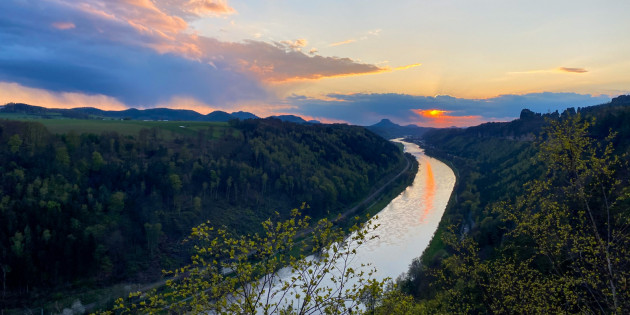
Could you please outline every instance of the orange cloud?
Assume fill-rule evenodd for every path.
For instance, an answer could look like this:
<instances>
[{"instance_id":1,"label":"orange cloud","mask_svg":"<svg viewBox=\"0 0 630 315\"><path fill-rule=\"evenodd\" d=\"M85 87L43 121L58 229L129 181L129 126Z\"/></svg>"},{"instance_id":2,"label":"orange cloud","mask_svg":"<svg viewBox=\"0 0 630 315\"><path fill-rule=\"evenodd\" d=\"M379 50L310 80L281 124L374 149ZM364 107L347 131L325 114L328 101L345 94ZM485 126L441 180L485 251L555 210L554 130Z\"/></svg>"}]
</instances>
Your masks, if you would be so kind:
<instances>
[{"instance_id":1,"label":"orange cloud","mask_svg":"<svg viewBox=\"0 0 630 315\"><path fill-rule=\"evenodd\" d=\"M236 10L228 5L227 1L221 0L190 0L184 3L184 8L189 12L198 15L228 15L236 13Z\"/></svg>"},{"instance_id":2,"label":"orange cloud","mask_svg":"<svg viewBox=\"0 0 630 315\"><path fill-rule=\"evenodd\" d=\"M308 44L308 41L305 39L298 39L293 41L289 40L281 41L280 43L293 50L299 51L300 50Z\"/></svg>"},{"instance_id":3,"label":"orange cloud","mask_svg":"<svg viewBox=\"0 0 630 315\"><path fill-rule=\"evenodd\" d=\"M278 84L289 83L298 81L313 80L319 80L329 78L351 77L356 76L360 76L392 71L390 69L379 68L372 71L361 72L339 73L335 74L313 73L302 75L290 77L284 75L280 73L273 73L273 70L267 72L267 78L263 78L263 80L269 83L274 84Z\"/></svg>"},{"instance_id":4,"label":"orange cloud","mask_svg":"<svg viewBox=\"0 0 630 315\"><path fill-rule=\"evenodd\" d=\"M354 39L350 39L348 40L347 40L330 44L329 43L329 47L333 47L347 44L352 43L357 41Z\"/></svg>"},{"instance_id":5,"label":"orange cloud","mask_svg":"<svg viewBox=\"0 0 630 315\"><path fill-rule=\"evenodd\" d=\"M53 27L59 30L67 30L75 28L76 26L74 23L70 22L56 22L52 23L52 25Z\"/></svg>"},{"instance_id":6,"label":"orange cloud","mask_svg":"<svg viewBox=\"0 0 630 315\"><path fill-rule=\"evenodd\" d=\"M93 16L128 24L141 33L155 35L169 39L173 39L175 34L179 33L188 28L187 22L179 16L170 15L159 9L152 1L146 0L118 0L85 2L77 3L73 1L61 0L67 5L78 9Z\"/></svg>"},{"instance_id":7,"label":"orange cloud","mask_svg":"<svg viewBox=\"0 0 630 315\"><path fill-rule=\"evenodd\" d=\"M412 68L421 66L423 64L419 63L414 63L416 64L413 64L397 67L393 69L395 71L400 70L404 70Z\"/></svg>"},{"instance_id":8,"label":"orange cloud","mask_svg":"<svg viewBox=\"0 0 630 315\"><path fill-rule=\"evenodd\" d=\"M475 115L459 116L449 115L452 111L441 110L437 109L428 109L424 110L420 109L411 109L414 113L424 118L422 121L418 122L419 125L427 127L445 128L450 127L466 127L480 124L486 121L482 116Z\"/></svg>"},{"instance_id":9,"label":"orange cloud","mask_svg":"<svg viewBox=\"0 0 630 315\"><path fill-rule=\"evenodd\" d=\"M257 41L225 42L199 35L189 31L188 21L202 13L229 14L236 12L223 0L173 0L163 1L141 0L91 0L77 3L73 0L56 0L65 5L82 11L92 17L100 36L107 36L112 40L134 45L148 47L162 54L173 53L186 58L212 65L222 71L244 73L266 83L278 83L302 80L316 80L325 78L364 75L406 69L418 65L412 65L391 69L370 64L360 63L349 58L325 57L316 54L317 50L312 48L310 52L301 52L309 44L305 38L273 43ZM353 39L331 45L339 45L356 41ZM109 27L112 23L122 27ZM126 28L133 28L131 33ZM112 29L111 34L105 31Z\"/></svg>"},{"instance_id":10,"label":"orange cloud","mask_svg":"<svg viewBox=\"0 0 630 315\"><path fill-rule=\"evenodd\" d=\"M127 106L112 97L101 95L89 95L80 93L56 92L52 92L42 89L26 87L16 83L0 82L0 104L5 104L11 102L16 102L51 108L65 108L88 107L94 107L105 110L122 110L127 109Z\"/></svg>"},{"instance_id":11,"label":"orange cloud","mask_svg":"<svg viewBox=\"0 0 630 315\"><path fill-rule=\"evenodd\" d=\"M132 27L138 34L143 35L133 44L149 47L161 53L176 53L194 59L199 58L201 53L196 43L196 35L183 32L189 28L187 21L183 18L190 16L196 16L209 10L213 7L217 9L217 13L222 10L227 12L231 10L219 8L227 6L226 1L196 0L187 1L177 0L166 2L155 2L148 0L129 0L87 1L78 3L73 0L58 0L66 5L77 9L98 19ZM112 39L128 42L130 37L112 35ZM169 6L159 6L165 4Z\"/></svg>"},{"instance_id":12,"label":"orange cloud","mask_svg":"<svg viewBox=\"0 0 630 315\"><path fill-rule=\"evenodd\" d=\"M215 39L199 36L199 44L205 58L219 57L224 66L236 66L238 71L249 73L263 81L273 83L281 83L302 80L315 80L323 78L371 74L391 70L370 64L359 63L349 58L327 57L316 55L309 55L301 51L286 50L283 45L276 45L264 42L248 40L240 43L224 42Z\"/></svg>"}]
</instances>

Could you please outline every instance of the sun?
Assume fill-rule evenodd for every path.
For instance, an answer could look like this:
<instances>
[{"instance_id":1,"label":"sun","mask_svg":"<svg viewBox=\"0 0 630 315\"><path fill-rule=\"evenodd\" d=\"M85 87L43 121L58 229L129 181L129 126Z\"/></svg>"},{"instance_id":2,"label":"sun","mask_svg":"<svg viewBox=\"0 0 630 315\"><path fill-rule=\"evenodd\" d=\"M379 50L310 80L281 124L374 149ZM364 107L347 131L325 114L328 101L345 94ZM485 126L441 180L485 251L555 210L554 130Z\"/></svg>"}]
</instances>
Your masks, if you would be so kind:
<instances>
[{"instance_id":1,"label":"sun","mask_svg":"<svg viewBox=\"0 0 630 315\"><path fill-rule=\"evenodd\" d=\"M429 116L433 117L437 117L441 116L448 111L433 109L431 110L426 110L425 113Z\"/></svg>"}]
</instances>

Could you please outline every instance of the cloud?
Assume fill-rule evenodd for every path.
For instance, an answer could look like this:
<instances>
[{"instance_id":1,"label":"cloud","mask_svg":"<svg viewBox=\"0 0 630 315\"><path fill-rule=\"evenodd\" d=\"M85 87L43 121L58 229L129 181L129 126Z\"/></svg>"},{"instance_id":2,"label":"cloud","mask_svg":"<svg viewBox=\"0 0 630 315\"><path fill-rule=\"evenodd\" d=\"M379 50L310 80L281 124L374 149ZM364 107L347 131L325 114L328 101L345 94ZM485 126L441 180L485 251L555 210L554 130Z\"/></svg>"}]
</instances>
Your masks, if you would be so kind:
<instances>
[{"instance_id":1,"label":"cloud","mask_svg":"<svg viewBox=\"0 0 630 315\"><path fill-rule=\"evenodd\" d=\"M188 20L196 18L187 12L215 9L215 13L233 11L220 9L220 4L227 5L225 1L194 1L172 0L159 1L139 0L87 0L79 2L67 0L36 1L6 0L0 2L0 43L0 81L14 83L24 87L47 90L53 93L73 93L84 95L103 95L128 106L146 107L167 102L175 97L188 98L216 107L257 100L263 102L273 101L276 97L267 90L266 82L284 82L294 80L311 80L330 77L376 73L386 70L376 66L357 62L349 58L327 57L308 54L296 49L304 47L309 43L304 39L298 39L281 45L259 41L227 42L196 35L188 30Z\"/></svg>"},{"instance_id":2,"label":"cloud","mask_svg":"<svg viewBox=\"0 0 630 315\"><path fill-rule=\"evenodd\" d=\"M581 68L557 67L559 68L540 70L534 70L524 71L512 72L508 72L508 74L531 74L552 73L585 73L589 71L587 69Z\"/></svg>"},{"instance_id":3,"label":"cloud","mask_svg":"<svg viewBox=\"0 0 630 315\"><path fill-rule=\"evenodd\" d=\"M98 17L108 17L117 21L125 22L140 32L168 39L174 39L174 35L188 28L188 24L182 17L171 15L157 7L151 0L111 0L107 1L89 0L78 3L73 1L61 0L57 0L62 3Z\"/></svg>"},{"instance_id":4,"label":"cloud","mask_svg":"<svg viewBox=\"0 0 630 315\"><path fill-rule=\"evenodd\" d=\"M316 48L311 48L308 53L311 55L313 55L317 53L318 51L318 49Z\"/></svg>"},{"instance_id":5,"label":"cloud","mask_svg":"<svg viewBox=\"0 0 630 315\"><path fill-rule=\"evenodd\" d=\"M309 43L306 39L299 39L272 44L258 41L247 41L240 43L221 42L214 39L187 33L186 11L192 6L198 7L202 5L206 7L209 3L221 7L227 7L226 1L194 0L173 0L154 3L148 0L114 0L102 3L96 0L90 0L78 6L79 10L88 13L102 24L109 24L98 28L109 30L111 40L120 40L126 45L139 45L153 49L161 54L174 53L193 60L217 64L216 60L222 60L225 65L224 69L253 75L260 80L278 82L374 73L385 70L372 65L358 63L348 58L310 56L300 51ZM179 13L182 17L168 13ZM130 32L129 27L134 31Z\"/></svg>"},{"instance_id":6,"label":"cloud","mask_svg":"<svg viewBox=\"0 0 630 315\"><path fill-rule=\"evenodd\" d=\"M329 47L333 47L347 44L352 43L357 41L354 39L348 39L350 40L340 41L342 42L337 42L329 44Z\"/></svg>"},{"instance_id":7,"label":"cloud","mask_svg":"<svg viewBox=\"0 0 630 315\"><path fill-rule=\"evenodd\" d=\"M55 22L51 24L53 27L59 30L67 30L75 28L76 26L74 23L70 22Z\"/></svg>"},{"instance_id":8,"label":"cloud","mask_svg":"<svg viewBox=\"0 0 630 315\"><path fill-rule=\"evenodd\" d=\"M206 55L218 58L233 69L252 74L259 79L268 82L285 82L299 80L313 80L331 77L371 74L386 71L388 69L369 64L359 63L349 58L327 57L316 55L310 56L300 51L292 50L288 51L281 47L264 42L249 40L239 43L222 42L212 38L199 38L200 47Z\"/></svg>"},{"instance_id":9,"label":"cloud","mask_svg":"<svg viewBox=\"0 0 630 315\"><path fill-rule=\"evenodd\" d=\"M371 30L366 32L361 36L357 39L350 39L343 41L332 43L328 45L328 47L332 47L349 44L354 42L367 40L371 37L374 37L379 36L382 30L380 29L374 29L376 30Z\"/></svg>"},{"instance_id":10,"label":"cloud","mask_svg":"<svg viewBox=\"0 0 630 315\"><path fill-rule=\"evenodd\" d=\"M468 126L486 121L507 120L517 118L524 107L537 112L545 113L557 110L561 111L569 107L582 107L610 102L610 97L605 95L596 96L572 93L557 93L545 92L520 95L505 95L484 99L466 99L443 95L433 96L417 96L406 94L389 93L385 94L329 94L321 98L306 97L294 95L288 98L285 102L297 106L289 112L298 114L342 120L361 125L372 125L385 117L400 124L417 124L427 126ZM437 110L436 115L429 115L433 110Z\"/></svg>"},{"instance_id":11,"label":"cloud","mask_svg":"<svg viewBox=\"0 0 630 315\"><path fill-rule=\"evenodd\" d=\"M228 15L235 14L236 10L228 5L227 1L221 0L186 0L182 1L173 1L183 4L182 6L186 11L186 12L200 16L207 15Z\"/></svg>"},{"instance_id":12,"label":"cloud","mask_svg":"<svg viewBox=\"0 0 630 315\"><path fill-rule=\"evenodd\" d=\"M374 30L368 31L367 34L371 36L376 36L380 35L380 34L382 31L382 29L376 29Z\"/></svg>"},{"instance_id":13,"label":"cloud","mask_svg":"<svg viewBox=\"0 0 630 315\"><path fill-rule=\"evenodd\" d=\"M68 92L53 92L42 89L31 88L15 83L0 82L0 104L5 104L11 102L18 102L46 107L57 108L95 107L106 110L123 110L127 108L124 104L114 98L100 94L94 95L88 95L80 93Z\"/></svg>"},{"instance_id":14,"label":"cloud","mask_svg":"<svg viewBox=\"0 0 630 315\"><path fill-rule=\"evenodd\" d=\"M557 70L561 72L578 73L585 73L589 71L583 68L575 68L559 67Z\"/></svg>"},{"instance_id":15,"label":"cloud","mask_svg":"<svg viewBox=\"0 0 630 315\"><path fill-rule=\"evenodd\" d=\"M404 70L412 68L421 66L423 64L419 63L414 63L416 64L413 64L402 66L397 67L393 69L395 71L400 70Z\"/></svg>"},{"instance_id":16,"label":"cloud","mask_svg":"<svg viewBox=\"0 0 630 315\"><path fill-rule=\"evenodd\" d=\"M0 42L4 43L0 54L0 81L17 83L23 86L59 92L67 92L109 96L124 104L140 107L150 106L180 95L185 95L209 104L225 104L254 99L268 99L270 95L258 80L249 74L232 70L219 60L214 62L215 67L202 60L197 60L172 53L161 53L149 45L160 44L153 35L148 35L138 31L132 26L116 19L86 14L83 8L78 9L56 2L38 2L39 10L33 10L32 3L1 1L0 6ZM60 32L49 26L58 21L60 15L75 23L76 28L69 31ZM151 8L150 4L141 3Z\"/></svg>"},{"instance_id":17,"label":"cloud","mask_svg":"<svg viewBox=\"0 0 630 315\"><path fill-rule=\"evenodd\" d=\"M308 41L305 39L298 39L293 41L289 40L281 41L280 43L286 47L292 50L299 51L308 44Z\"/></svg>"}]
</instances>

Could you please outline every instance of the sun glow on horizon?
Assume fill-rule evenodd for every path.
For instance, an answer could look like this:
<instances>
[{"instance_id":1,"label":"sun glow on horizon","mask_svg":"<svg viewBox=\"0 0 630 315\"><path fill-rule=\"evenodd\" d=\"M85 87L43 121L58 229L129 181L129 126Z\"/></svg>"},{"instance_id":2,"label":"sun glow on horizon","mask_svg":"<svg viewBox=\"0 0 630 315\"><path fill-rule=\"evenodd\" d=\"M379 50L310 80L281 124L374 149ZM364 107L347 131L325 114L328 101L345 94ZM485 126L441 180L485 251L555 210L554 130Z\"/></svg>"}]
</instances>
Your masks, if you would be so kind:
<instances>
[{"instance_id":1,"label":"sun glow on horizon","mask_svg":"<svg viewBox=\"0 0 630 315\"><path fill-rule=\"evenodd\" d=\"M441 116L446 113L450 113L450 111L449 111L433 109L431 110L427 110L423 112L423 116L424 115L431 117L437 117Z\"/></svg>"},{"instance_id":2,"label":"sun glow on horizon","mask_svg":"<svg viewBox=\"0 0 630 315\"><path fill-rule=\"evenodd\" d=\"M482 116L474 115L468 115L460 116L450 115L452 111L436 109L414 109L413 112L423 118L423 121L418 124L422 126L442 128L453 127L465 127L479 124L485 122Z\"/></svg>"}]
</instances>

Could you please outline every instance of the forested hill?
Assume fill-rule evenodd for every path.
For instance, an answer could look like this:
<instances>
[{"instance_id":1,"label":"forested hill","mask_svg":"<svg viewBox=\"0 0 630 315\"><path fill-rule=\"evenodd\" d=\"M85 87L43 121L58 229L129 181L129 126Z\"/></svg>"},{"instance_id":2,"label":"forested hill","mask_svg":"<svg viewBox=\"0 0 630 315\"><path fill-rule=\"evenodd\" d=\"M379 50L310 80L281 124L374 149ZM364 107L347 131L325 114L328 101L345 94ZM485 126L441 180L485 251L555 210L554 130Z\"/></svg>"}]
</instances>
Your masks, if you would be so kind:
<instances>
[{"instance_id":1,"label":"forested hill","mask_svg":"<svg viewBox=\"0 0 630 315\"><path fill-rule=\"evenodd\" d=\"M547 121L565 118L573 114L579 113L586 119L596 120L597 122L593 131L598 137L602 137L610 129L616 130L622 134L630 135L630 95L622 95L612 99L609 103L580 108L569 108L561 113L557 111L543 114L533 112L528 109L522 109L519 119L508 122L494 122L486 123L476 126L463 129L457 128L428 130L424 138L431 143L438 143L441 141L431 141L436 137L442 139L456 135L461 136L467 136L483 138L498 138L514 140L533 140L542 130L544 126L548 125ZM620 137L620 141L628 140Z\"/></svg>"},{"instance_id":2,"label":"forested hill","mask_svg":"<svg viewBox=\"0 0 630 315\"><path fill-rule=\"evenodd\" d=\"M92 134L73 132L52 135L41 123L0 120L0 265L6 292L3 302L17 307L20 301L32 299L34 293L67 286L73 283L104 284L120 281L147 281L159 276L162 269L171 269L189 255L179 242L193 226L208 220L215 225L224 225L232 230L252 232L277 211L283 216L304 202L311 206L304 213L315 218L345 210L367 195L376 184L399 172L407 164L399 147L361 127L342 125L301 125L273 119L250 120L233 120L229 123L209 123L204 129L196 124L197 132L178 133L160 128L144 129L135 135L119 134L114 131Z\"/></svg>"},{"instance_id":3,"label":"forested hill","mask_svg":"<svg viewBox=\"0 0 630 315\"><path fill-rule=\"evenodd\" d=\"M606 104L545 114L523 110L520 119L505 123L490 123L465 129L446 129L427 132L423 140L428 154L442 159L453 167L458 178L456 187L434 239L421 258L413 262L407 275L400 283L403 290L414 295L424 307L440 313L459 312L463 310L474 313L550 313L581 312L626 313L629 309L626 281L630 273L630 260L627 249L630 242L627 226L630 215L628 155L630 151L630 96L621 96Z\"/></svg>"},{"instance_id":4,"label":"forested hill","mask_svg":"<svg viewBox=\"0 0 630 315\"><path fill-rule=\"evenodd\" d=\"M381 136L386 139L390 139L406 137L420 137L426 132L435 128L424 127L420 127L412 124L404 126L399 125L394 123L388 119L383 119L374 125L366 126L366 128Z\"/></svg>"},{"instance_id":5,"label":"forested hill","mask_svg":"<svg viewBox=\"0 0 630 315\"><path fill-rule=\"evenodd\" d=\"M141 109L131 108L124 110L103 110L91 107L83 107L67 109L49 108L19 103L8 103L0 107L0 117L42 119L66 119L117 120L186 121L226 122L233 119L259 119L259 117L251 113L241 111L229 113L220 110L214 111L204 115L192 110L163 108L159 108ZM292 115L281 115L268 117L291 122L306 124L318 124L321 122L314 120L307 121L298 116Z\"/></svg>"}]
</instances>

